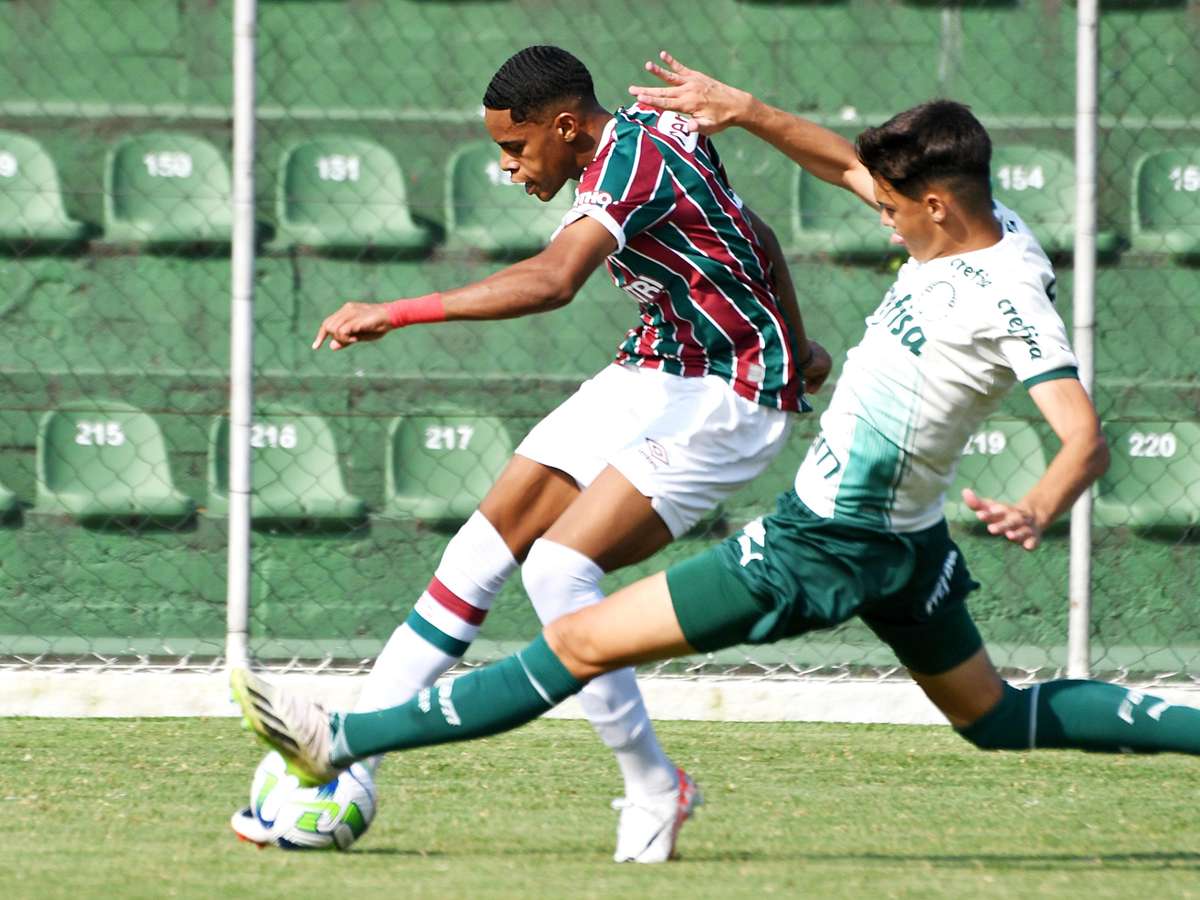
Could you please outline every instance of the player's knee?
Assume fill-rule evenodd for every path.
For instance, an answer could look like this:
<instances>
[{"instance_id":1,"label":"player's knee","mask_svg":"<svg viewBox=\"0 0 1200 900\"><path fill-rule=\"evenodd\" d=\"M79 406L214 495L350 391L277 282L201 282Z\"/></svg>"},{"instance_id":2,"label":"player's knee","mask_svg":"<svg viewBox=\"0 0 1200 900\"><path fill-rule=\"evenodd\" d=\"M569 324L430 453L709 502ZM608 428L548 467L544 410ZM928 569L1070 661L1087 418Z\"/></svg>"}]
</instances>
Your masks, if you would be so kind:
<instances>
[{"instance_id":1,"label":"player's knee","mask_svg":"<svg viewBox=\"0 0 1200 900\"><path fill-rule=\"evenodd\" d=\"M554 594L555 588L562 578L553 565L552 552L547 551L547 542L540 538L532 546L521 568L521 577L526 591L537 609L540 599Z\"/></svg>"},{"instance_id":2,"label":"player's knee","mask_svg":"<svg viewBox=\"0 0 1200 900\"><path fill-rule=\"evenodd\" d=\"M602 599L599 582L603 572L592 560L572 548L541 538L534 543L522 567L522 579L527 593L542 623L552 622L566 614Z\"/></svg>"},{"instance_id":3,"label":"player's knee","mask_svg":"<svg viewBox=\"0 0 1200 900\"><path fill-rule=\"evenodd\" d=\"M590 630L579 621L580 617L576 615L568 615L559 618L545 626L543 633L545 639L550 648L571 674L578 678L589 679L605 671L599 649L590 634Z\"/></svg>"},{"instance_id":4,"label":"player's knee","mask_svg":"<svg viewBox=\"0 0 1200 900\"><path fill-rule=\"evenodd\" d=\"M960 735L978 748L986 750L1021 750L1030 749L1034 746L1036 722L1031 715L1031 705L1036 699L1032 691L1019 689L1005 682L1003 693L995 705L972 723L957 730Z\"/></svg>"}]
</instances>

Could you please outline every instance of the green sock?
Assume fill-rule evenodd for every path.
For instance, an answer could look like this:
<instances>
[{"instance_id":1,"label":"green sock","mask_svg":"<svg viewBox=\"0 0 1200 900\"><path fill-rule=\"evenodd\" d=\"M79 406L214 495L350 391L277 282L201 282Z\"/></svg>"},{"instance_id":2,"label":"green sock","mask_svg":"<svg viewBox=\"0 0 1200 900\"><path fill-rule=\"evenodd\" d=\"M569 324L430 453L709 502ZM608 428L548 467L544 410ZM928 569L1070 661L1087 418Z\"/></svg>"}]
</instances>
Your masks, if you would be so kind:
<instances>
[{"instance_id":1,"label":"green sock","mask_svg":"<svg viewBox=\"0 0 1200 900\"><path fill-rule=\"evenodd\" d=\"M444 686L424 689L411 702L374 712L333 715L335 733L331 758L336 765L348 765L351 761L390 751L482 737L505 731L531 721L583 687L553 653L541 635L523 650L501 661L469 673Z\"/></svg>"},{"instance_id":2,"label":"green sock","mask_svg":"<svg viewBox=\"0 0 1200 900\"><path fill-rule=\"evenodd\" d=\"M1059 680L1035 685L1023 690L1005 684L1005 694L1000 703L982 718L960 732L966 739L985 749L1071 748L1099 752L1174 752L1200 754L1200 709L1172 704L1139 691L1104 682L1083 680Z\"/></svg>"}]
</instances>

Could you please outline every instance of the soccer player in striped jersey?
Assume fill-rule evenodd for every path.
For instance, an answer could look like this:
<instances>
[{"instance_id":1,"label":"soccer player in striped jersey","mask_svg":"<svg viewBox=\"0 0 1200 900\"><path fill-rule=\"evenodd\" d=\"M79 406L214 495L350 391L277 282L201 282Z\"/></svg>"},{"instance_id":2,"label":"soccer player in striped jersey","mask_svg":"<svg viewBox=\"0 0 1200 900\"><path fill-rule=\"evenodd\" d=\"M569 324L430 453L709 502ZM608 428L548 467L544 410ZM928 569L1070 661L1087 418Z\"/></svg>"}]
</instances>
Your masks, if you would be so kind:
<instances>
[{"instance_id":1,"label":"soccer player in striped jersey","mask_svg":"<svg viewBox=\"0 0 1200 900\"><path fill-rule=\"evenodd\" d=\"M360 697L360 710L396 705L422 690L462 657L484 620L493 598L520 563L525 588L543 623L601 599L602 574L644 559L689 529L728 495L760 473L783 446L792 414L804 408L803 389L816 390L830 369L828 354L806 338L785 263L773 233L745 207L731 186L712 141L689 130L682 116L639 107L608 112L595 100L590 74L579 60L557 47L534 46L515 54L497 71L484 96L485 125L499 148L500 167L530 194L548 202L572 179L580 181L573 205L544 251L465 288L383 304L349 303L322 323L314 347L343 348L416 323L510 318L550 310L567 303L602 263L639 315L610 364L532 430L477 511L450 542L424 595L381 653ZM597 679L580 695L581 705L604 742L614 750L626 787L618 827L617 861L662 862L672 854L676 832L699 798L689 777L668 760L656 738L630 667Z\"/></svg>"},{"instance_id":2,"label":"soccer player in striped jersey","mask_svg":"<svg viewBox=\"0 0 1200 900\"><path fill-rule=\"evenodd\" d=\"M966 439L1019 380L1062 442L1040 481L1022 497L985 498L965 489L962 497L990 532L1032 552L1046 529L1104 472L1109 456L1094 407L1079 381L1062 321L1053 307L1053 270L1035 238L1014 213L991 201L989 178L991 139L966 107L948 100L921 104L860 135L856 144L663 57L669 68L651 67L670 87L633 89L641 102L686 111L700 128L745 127L818 176L870 202L911 253L857 347L850 351L818 436L776 509L709 551L629 586L600 603L550 623L542 636L517 654L402 706L365 715L333 713L240 670L233 676L249 722L312 778L325 779L365 755L497 733L533 719L601 673L623 666L744 643L767 643L861 617L890 647L961 736L982 749L1074 748L1098 752L1200 752L1200 709L1176 705L1121 685L1063 678L1018 690L996 672L965 604L976 585L948 532L941 508Z\"/></svg>"}]
</instances>

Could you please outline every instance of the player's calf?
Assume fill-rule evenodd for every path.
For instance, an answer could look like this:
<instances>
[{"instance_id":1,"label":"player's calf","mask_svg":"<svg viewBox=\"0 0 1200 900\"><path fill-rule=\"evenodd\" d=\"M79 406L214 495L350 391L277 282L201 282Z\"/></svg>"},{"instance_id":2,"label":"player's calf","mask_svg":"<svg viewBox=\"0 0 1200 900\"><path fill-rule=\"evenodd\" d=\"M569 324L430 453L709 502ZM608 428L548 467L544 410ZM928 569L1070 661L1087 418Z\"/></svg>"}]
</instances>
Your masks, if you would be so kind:
<instances>
[{"instance_id":1,"label":"player's calf","mask_svg":"<svg viewBox=\"0 0 1200 900\"><path fill-rule=\"evenodd\" d=\"M1200 709L1176 705L1134 689L1099 681L1079 680L1058 680L1020 689L1006 683L1001 700L981 718L959 730L960 735L983 750L1025 750L1039 748L1068 748L1099 752L1178 752L1200 755Z\"/></svg>"}]
</instances>

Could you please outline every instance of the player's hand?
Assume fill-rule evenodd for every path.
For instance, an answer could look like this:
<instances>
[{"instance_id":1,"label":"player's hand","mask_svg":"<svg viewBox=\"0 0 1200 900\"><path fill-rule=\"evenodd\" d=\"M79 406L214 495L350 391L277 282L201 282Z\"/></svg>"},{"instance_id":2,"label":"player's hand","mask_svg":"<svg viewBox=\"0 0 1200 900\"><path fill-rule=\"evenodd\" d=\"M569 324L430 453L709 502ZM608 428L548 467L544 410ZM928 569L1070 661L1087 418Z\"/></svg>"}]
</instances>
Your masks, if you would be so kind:
<instances>
[{"instance_id":1,"label":"player's hand","mask_svg":"<svg viewBox=\"0 0 1200 900\"><path fill-rule=\"evenodd\" d=\"M322 323L312 346L314 350L319 349L328 337L331 350L338 350L355 343L377 340L392 329L386 303L375 303L347 302L335 313L327 317Z\"/></svg>"},{"instance_id":2,"label":"player's hand","mask_svg":"<svg viewBox=\"0 0 1200 900\"><path fill-rule=\"evenodd\" d=\"M979 521L985 523L990 534L1000 535L1030 551L1036 549L1040 543L1043 532L1032 513L1017 505L980 497L969 488L962 491L962 498L967 507L974 511Z\"/></svg>"},{"instance_id":3,"label":"player's hand","mask_svg":"<svg viewBox=\"0 0 1200 900\"><path fill-rule=\"evenodd\" d=\"M686 67L665 51L660 51L660 57L667 68L648 61L645 65L646 70L666 83L668 87L629 86L629 91L641 104L659 109L679 112L689 116L688 130L711 135L738 123L740 117L754 100L750 94L720 82L703 73Z\"/></svg>"},{"instance_id":4,"label":"player's hand","mask_svg":"<svg viewBox=\"0 0 1200 900\"><path fill-rule=\"evenodd\" d=\"M831 372L833 364L830 354L817 342L809 340L808 345L811 356L802 373L804 381L805 393L814 394L820 390Z\"/></svg>"}]
</instances>

